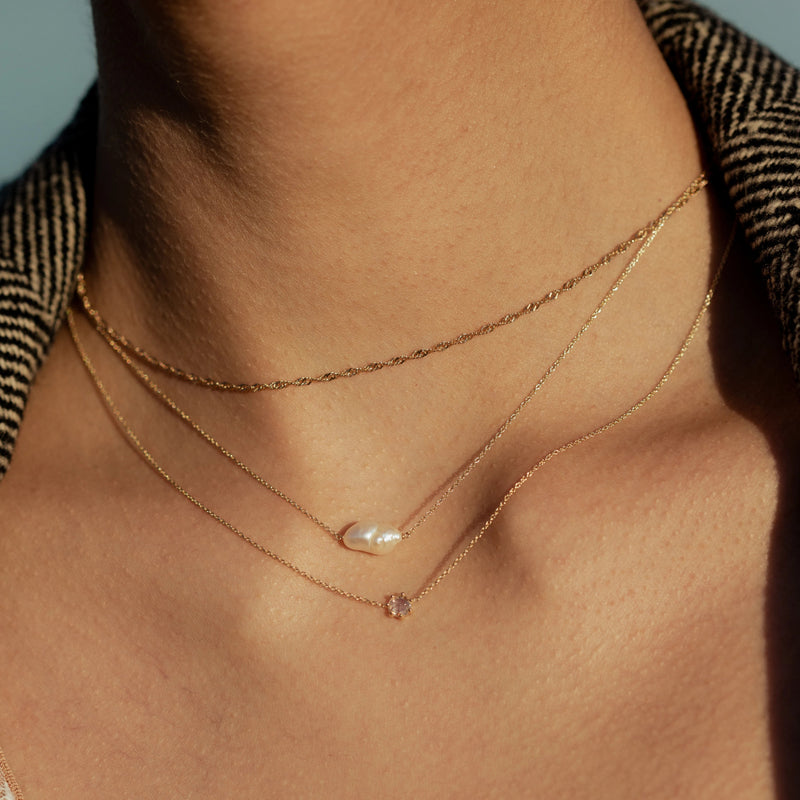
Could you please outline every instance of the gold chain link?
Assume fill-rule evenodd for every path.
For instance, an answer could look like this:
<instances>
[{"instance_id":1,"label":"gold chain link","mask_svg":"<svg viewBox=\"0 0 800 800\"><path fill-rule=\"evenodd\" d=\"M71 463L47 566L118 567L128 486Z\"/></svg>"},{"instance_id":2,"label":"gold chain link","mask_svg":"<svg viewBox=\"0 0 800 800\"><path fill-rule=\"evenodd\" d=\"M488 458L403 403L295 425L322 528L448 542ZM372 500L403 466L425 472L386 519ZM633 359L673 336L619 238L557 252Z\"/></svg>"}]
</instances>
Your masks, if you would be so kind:
<instances>
[{"instance_id":1,"label":"gold chain link","mask_svg":"<svg viewBox=\"0 0 800 800\"><path fill-rule=\"evenodd\" d=\"M18 784L12 774L4 753L0 748L0 777L4 778L15 800L24 800Z\"/></svg>"},{"instance_id":2,"label":"gold chain link","mask_svg":"<svg viewBox=\"0 0 800 800\"><path fill-rule=\"evenodd\" d=\"M617 256L623 254L633 245L649 236L656 227L681 207L707 184L706 173L701 173L674 202L654 220L636 232L633 236L616 246L599 260L537 300L528 303L519 309L473 330L402 355L313 376L303 376L292 379L280 379L267 382L239 383L204 377L167 363L132 342L108 323L90 301L83 272L77 275L76 292L83 310L99 333L139 360L174 377L196 385L219 390L247 393L306 386L316 383L322 383L401 365L409 361L422 359L433 353L438 353L468 342L475 338L489 334L528 315L572 289L585 279L591 276Z\"/></svg>"}]
</instances>

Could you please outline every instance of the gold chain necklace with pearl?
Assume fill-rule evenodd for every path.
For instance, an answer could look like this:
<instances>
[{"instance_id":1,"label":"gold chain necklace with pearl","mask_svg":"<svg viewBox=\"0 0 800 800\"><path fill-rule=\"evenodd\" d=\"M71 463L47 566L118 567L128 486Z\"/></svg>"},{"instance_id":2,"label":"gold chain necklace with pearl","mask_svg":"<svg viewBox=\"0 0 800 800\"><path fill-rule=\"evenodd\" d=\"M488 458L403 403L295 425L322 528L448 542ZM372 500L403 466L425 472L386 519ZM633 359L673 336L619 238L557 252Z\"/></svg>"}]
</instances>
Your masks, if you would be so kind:
<instances>
[{"instance_id":1,"label":"gold chain necklace with pearl","mask_svg":"<svg viewBox=\"0 0 800 800\"><path fill-rule=\"evenodd\" d=\"M617 257L628 251L633 245L646 239L658 225L674 213L707 184L705 173L701 173L687 188L678 199L671 204L655 219L636 232L633 236L617 245L597 261L540 298L477 328L438 342L432 345L415 349L407 353L335 371L328 371L318 375L251 383L233 382L202 376L163 361L131 341L107 322L89 298L84 274L80 272L77 277L76 292L82 309L99 333L138 360L172 376L195 385L226 391L250 393L311 385L373 372L424 358L489 334L530 314L568 292Z\"/></svg>"},{"instance_id":2,"label":"gold chain necklace with pearl","mask_svg":"<svg viewBox=\"0 0 800 800\"><path fill-rule=\"evenodd\" d=\"M453 475L436 499L403 530L393 525L368 519L362 519L344 528L330 525L285 492L261 476L204 429L171 399L146 372L136 365L127 352L112 338L101 333L103 339L140 382L173 413L209 444L260 485L302 514L319 528L350 549L376 555L385 554L393 550L400 541L408 538L432 516L487 455L579 342L626 279L672 214L662 218L576 333L538 380L495 431ZM71 325L74 338L78 336L75 326Z\"/></svg>"},{"instance_id":3,"label":"gold chain necklace with pearl","mask_svg":"<svg viewBox=\"0 0 800 800\"><path fill-rule=\"evenodd\" d=\"M722 271L727 261L735 236L734 225L717 269L712 278L709 288L684 340L656 384L643 396L613 419L552 449L531 466L506 492L475 534L449 563L415 593L394 592L381 601L349 591L311 573L263 545L232 523L221 516L178 483L154 458L123 416L103 384L77 336L73 316L69 314L68 321L79 356L107 407L133 446L157 474L186 499L217 522L228 529L255 549L311 583L341 597L366 605L382 609L393 619L405 619L411 612L415 604L427 596L447 578L477 545L512 498L538 470L559 455L612 429L637 412L659 392L668 381L685 355L700 328L704 316L709 307Z\"/></svg>"},{"instance_id":4,"label":"gold chain necklace with pearl","mask_svg":"<svg viewBox=\"0 0 800 800\"><path fill-rule=\"evenodd\" d=\"M633 269L665 223L708 183L702 174L687 187L681 195L661 216L637 252L577 332L533 386L485 443L476 450L474 455L456 471L435 500L421 513L416 514L411 523L401 530L393 525L366 519L361 520L344 528L330 525L282 490L261 476L199 425L166 394L147 373L136 365L130 355L117 340L102 328L96 328L104 340L144 386L172 412L208 443L251 478L303 515L322 530L350 549L377 555L391 552L400 541L408 538L431 517L486 456L574 348ZM75 327L71 323L74 338L78 336Z\"/></svg>"}]
</instances>

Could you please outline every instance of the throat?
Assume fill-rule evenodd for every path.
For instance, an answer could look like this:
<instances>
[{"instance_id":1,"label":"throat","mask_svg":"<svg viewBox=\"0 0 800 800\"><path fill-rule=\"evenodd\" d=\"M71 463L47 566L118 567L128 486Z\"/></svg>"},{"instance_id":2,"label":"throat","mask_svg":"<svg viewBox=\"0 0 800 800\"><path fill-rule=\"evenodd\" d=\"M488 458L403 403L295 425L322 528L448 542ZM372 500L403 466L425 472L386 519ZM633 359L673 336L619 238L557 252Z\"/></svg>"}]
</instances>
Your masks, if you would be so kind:
<instances>
[{"instance_id":1,"label":"throat","mask_svg":"<svg viewBox=\"0 0 800 800\"><path fill-rule=\"evenodd\" d=\"M603 2L593 14L518 5L494 7L466 4L455 20L444 7L432 15L385 9L381 3L359 21L342 9L335 26L314 17L253 4L222 20L206 0L205 19L226 29L219 41L207 34L202 15L189 19L170 4L147 13L168 15L158 30L169 42L141 34L160 54L141 81L150 91L133 93L101 47L102 125L91 283L108 318L185 364L200 344L217 371L242 376L320 372L392 356L452 337L505 314L558 285L650 220L700 169L699 150L689 114L633 3ZM178 88L170 76L179 69L187 78ZM644 108L632 98L659 96ZM324 29L327 47L317 47Z\"/></svg>"}]
</instances>

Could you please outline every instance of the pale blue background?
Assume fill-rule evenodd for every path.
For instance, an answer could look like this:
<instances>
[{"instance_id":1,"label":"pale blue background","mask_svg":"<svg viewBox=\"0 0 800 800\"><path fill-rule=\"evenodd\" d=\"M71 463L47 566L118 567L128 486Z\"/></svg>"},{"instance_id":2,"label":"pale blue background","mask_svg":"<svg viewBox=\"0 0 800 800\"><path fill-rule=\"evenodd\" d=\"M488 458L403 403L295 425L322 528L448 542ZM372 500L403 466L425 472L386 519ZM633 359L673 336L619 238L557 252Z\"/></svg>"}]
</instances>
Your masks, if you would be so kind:
<instances>
[{"instance_id":1,"label":"pale blue background","mask_svg":"<svg viewBox=\"0 0 800 800\"><path fill-rule=\"evenodd\" d=\"M79 98L92 80L95 70L88 0L0 0L0 181L13 175L37 153L70 116ZM708 0L705 4L766 43L793 63L800 65L800 0Z\"/></svg>"}]
</instances>

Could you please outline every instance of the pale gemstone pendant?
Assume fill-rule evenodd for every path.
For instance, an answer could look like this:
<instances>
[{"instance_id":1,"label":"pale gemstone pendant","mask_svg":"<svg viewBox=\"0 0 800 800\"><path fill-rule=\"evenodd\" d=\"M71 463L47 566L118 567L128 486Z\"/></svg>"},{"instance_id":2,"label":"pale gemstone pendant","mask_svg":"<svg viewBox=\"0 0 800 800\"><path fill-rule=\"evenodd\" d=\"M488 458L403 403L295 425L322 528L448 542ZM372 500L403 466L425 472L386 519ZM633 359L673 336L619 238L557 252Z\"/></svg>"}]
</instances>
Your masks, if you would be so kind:
<instances>
[{"instance_id":1,"label":"pale gemstone pendant","mask_svg":"<svg viewBox=\"0 0 800 800\"><path fill-rule=\"evenodd\" d=\"M391 526L373 521L360 521L349 527L342 537L341 542L350 549L363 552L380 555L390 552L402 538L402 533L397 529Z\"/></svg>"},{"instance_id":2,"label":"pale gemstone pendant","mask_svg":"<svg viewBox=\"0 0 800 800\"><path fill-rule=\"evenodd\" d=\"M392 618L399 619L403 619L411 613L412 609L412 601L403 593L391 595L387 600L385 607L388 613Z\"/></svg>"}]
</instances>

